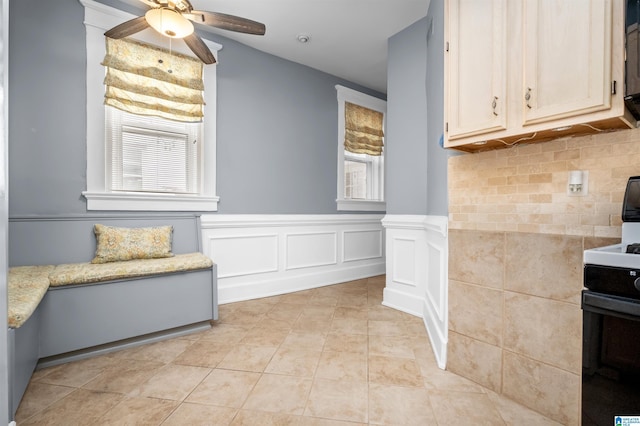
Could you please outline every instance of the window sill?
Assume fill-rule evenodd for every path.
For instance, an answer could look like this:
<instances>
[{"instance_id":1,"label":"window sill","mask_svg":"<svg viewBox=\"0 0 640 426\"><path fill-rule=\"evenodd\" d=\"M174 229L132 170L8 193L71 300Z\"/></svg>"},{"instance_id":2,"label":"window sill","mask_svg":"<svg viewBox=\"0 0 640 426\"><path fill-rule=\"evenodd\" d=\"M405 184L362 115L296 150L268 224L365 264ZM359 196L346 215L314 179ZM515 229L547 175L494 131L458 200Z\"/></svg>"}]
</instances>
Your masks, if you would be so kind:
<instances>
[{"instance_id":1,"label":"window sill","mask_svg":"<svg viewBox=\"0 0 640 426\"><path fill-rule=\"evenodd\" d=\"M220 197L211 197L163 194L129 193L93 192L86 191L83 194L87 201L87 210L125 211L217 211L217 205Z\"/></svg>"},{"instance_id":2,"label":"window sill","mask_svg":"<svg viewBox=\"0 0 640 426\"><path fill-rule=\"evenodd\" d=\"M386 201L360 200L339 199L337 202L337 211L367 211L386 212Z\"/></svg>"}]
</instances>

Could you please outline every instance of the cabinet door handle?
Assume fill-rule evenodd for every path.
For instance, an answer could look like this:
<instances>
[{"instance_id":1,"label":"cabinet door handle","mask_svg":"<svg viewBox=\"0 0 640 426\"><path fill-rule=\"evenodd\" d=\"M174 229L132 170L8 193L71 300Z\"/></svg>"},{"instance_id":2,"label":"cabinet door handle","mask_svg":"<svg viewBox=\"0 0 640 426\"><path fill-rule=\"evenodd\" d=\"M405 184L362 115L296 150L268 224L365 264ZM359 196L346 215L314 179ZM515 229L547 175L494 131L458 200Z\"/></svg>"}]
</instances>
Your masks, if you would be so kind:
<instances>
[{"instance_id":1,"label":"cabinet door handle","mask_svg":"<svg viewBox=\"0 0 640 426\"><path fill-rule=\"evenodd\" d=\"M531 94L532 90L529 86L527 89L527 91L524 97L526 102L526 106L530 109L532 108L529 102L531 98Z\"/></svg>"},{"instance_id":2,"label":"cabinet door handle","mask_svg":"<svg viewBox=\"0 0 640 426\"><path fill-rule=\"evenodd\" d=\"M492 107L494 116L498 116L498 113L496 112L498 96L494 96L492 103Z\"/></svg>"}]
</instances>

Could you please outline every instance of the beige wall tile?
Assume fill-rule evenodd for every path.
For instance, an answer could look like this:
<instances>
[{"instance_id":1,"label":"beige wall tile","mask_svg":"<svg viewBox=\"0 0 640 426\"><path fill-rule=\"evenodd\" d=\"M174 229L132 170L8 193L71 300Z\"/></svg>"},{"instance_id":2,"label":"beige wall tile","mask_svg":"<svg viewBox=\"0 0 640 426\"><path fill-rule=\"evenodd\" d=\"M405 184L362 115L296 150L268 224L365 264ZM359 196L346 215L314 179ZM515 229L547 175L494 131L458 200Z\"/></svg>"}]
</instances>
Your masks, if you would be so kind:
<instances>
[{"instance_id":1,"label":"beige wall tile","mask_svg":"<svg viewBox=\"0 0 640 426\"><path fill-rule=\"evenodd\" d=\"M503 291L472 285L450 280L449 285L449 328L453 331L496 346L502 346L503 322Z\"/></svg>"},{"instance_id":2,"label":"beige wall tile","mask_svg":"<svg viewBox=\"0 0 640 426\"><path fill-rule=\"evenodd\" d=\"M501 374L502 372L502 351L499 347L488 344L451 331L450 330L447 348L447 370L460 375L484 386L496 392L501 392L502 382Z\"/></svg>"},{"instance_id":3,"label":"beige wall tile","mask_svg":"<svg viewBox=\"0 0 640 426\"><path fill-rule=\"evenodd\" d=\"M579 303L580 292L582 288L582 262L583 250L581 237L535 234L508 233L506 237L505 276L505 289L538 296Z\"/></svg>"},{"instance_id":4,"label":"beige wall tile","mask_svg":"<svg viewBox=\"0 0 640 426\"><path fill-rule=\"evenodd\" d=\"M504 256L504 237L501 233L477 231L470 231L460 232L453 230L449 234L449 278L458 281L482 285L493 288L502 288L503 284Z\"/></svg>"},{"instance_id":5,"label":"beige wall tile","mask_svg":"<svg viewBox=\"0 0 640 426\"><path fill-rule=\"evenodd\" d=\"M505 311L504 348L511 351L548 364L579 374L581 370L581 354L582 314L580 306L511 292L505 292Z\"/></svg>"},{"instance_id":6,"label":"beige wall tile","mask_svg":"<svg viewBox=\"0 0 640 426\"><path fill-rule=\"evenodd\" d=\"M503 392L506 396L547 416L565 425L578 425L580 408L580 386L581 380L580 376L512 353L504 350Z\"/></svg>"}]
</instances>

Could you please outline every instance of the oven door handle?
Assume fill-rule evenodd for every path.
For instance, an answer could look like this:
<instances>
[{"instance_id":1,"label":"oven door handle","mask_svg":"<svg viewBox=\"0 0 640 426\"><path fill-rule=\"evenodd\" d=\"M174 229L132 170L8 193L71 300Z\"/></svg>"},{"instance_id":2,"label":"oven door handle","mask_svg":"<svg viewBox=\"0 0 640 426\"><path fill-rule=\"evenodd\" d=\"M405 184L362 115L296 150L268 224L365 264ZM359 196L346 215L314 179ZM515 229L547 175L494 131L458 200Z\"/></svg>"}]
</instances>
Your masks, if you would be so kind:
<instances>
[{"instance_id":1,"label":"oven door handle","mask_svg":"<svg viewBox=\"0 0 640 426\"><path fill-rule=\"evenodd\" d=\"M585 290L582 294L582 309L588 311L603 313L607 313L618 316L626 317L631 316L638 320L640 317L640 303L621 298L616 296L606 295Z\"/></svg>"}]
</instances>

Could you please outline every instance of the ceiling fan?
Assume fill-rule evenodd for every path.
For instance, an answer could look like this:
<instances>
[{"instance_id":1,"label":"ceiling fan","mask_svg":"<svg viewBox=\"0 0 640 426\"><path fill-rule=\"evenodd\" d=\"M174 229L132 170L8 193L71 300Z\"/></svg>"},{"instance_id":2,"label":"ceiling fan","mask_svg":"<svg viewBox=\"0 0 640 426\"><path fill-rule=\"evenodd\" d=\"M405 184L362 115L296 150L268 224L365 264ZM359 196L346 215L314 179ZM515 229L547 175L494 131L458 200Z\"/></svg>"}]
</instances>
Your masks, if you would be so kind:
<instances>
[{"instance_id":1,"label":"ceiling fan","mask_svg":"<svg viewBox=\"0 0 640 426\"><path fill-rule=\"evenodd\" d=\"M207 11L194 10L189 0L138 0L151 8L144 15L122 23L105 32L105 36L116 39L123 38L151 27L162 35L172 38L182 38L195 55L206 64L214 64L216 60L213 54L202 40L194 31L193 22L235 32L259 35L265 35L265 24L237 16Z\"/></svg>"}]
</instances>

